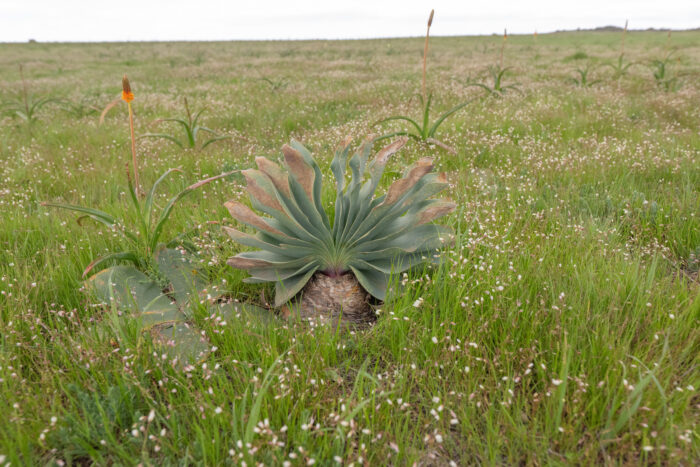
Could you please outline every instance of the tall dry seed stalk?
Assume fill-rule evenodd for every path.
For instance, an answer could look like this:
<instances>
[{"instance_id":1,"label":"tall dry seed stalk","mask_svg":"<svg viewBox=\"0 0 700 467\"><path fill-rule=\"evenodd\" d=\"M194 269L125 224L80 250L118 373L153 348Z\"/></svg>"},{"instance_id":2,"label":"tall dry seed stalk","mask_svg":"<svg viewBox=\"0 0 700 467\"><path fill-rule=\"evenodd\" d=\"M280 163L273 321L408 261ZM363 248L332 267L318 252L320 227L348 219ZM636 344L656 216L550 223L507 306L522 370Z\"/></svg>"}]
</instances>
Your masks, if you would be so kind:
<instances>
[{"instance_id":1,"label":"tall dry seed stalk","mask_svg":"<svg viewBox=\"0 0 700 467\"><path fill-rule=\"evenodd\" d=\"M504 31L501 49L500 54L500 60L499 64L500 68L503 68L504 51L506 42L507 40L507 29L504 29Z\"/></svg>"},{"instance_id":2,"label":"tall dry seed stalk","mask_svg":"<svg viewBox=\"0 0 700 467\"><path fill-rule=\"evenodd\" d=\"M623 55L625 51L625 40L628 28L628 20L626 20L623 32L621 44L621 55Z\"/></svg>"},{"instance_id":3,"label":"tall dry seed stalk","mask_svg":"<svg viewBox=\"0 0 700 467\"><path fill-rule=\"evenodd\" d=\"M28 95L28 88L24 75L23 70L23 66L21 63L19 66L19 70L22 82L23 88L23 97L25 108L26 114L29 115L30 111L29 112Z\"/></svg>"},{"instance_id":4,"label":"tall dry seed stalk","mask_svg":"<svg viewBox=\"0 0 700 467\"><path fill-rule=\"evenodd\" d=\"M434 15L434 8L430 14L427 25L427 29L424 47L423 65L422 72L422 91L423 101L425 102L427 98L426 91L426 74L427 60L427 56L429 45L429 33L432 23Z\"/></svg>"},{"instance_id":5,"label":"tall dry seed stalk","mask_svg":"<svg viewBox=\"0 0 700 467\"><path fill-rule=\"evenodd\" d=\"M134 121L133 116L133 112L131 103L134 99L134 95L131 89L129 80L125 73L122 80L122 94L121 99L127 103L128 108L131 143L132 159L135 187L136 193L141 193L138 170L135 142Z\"/></svg>"}]
</instances>

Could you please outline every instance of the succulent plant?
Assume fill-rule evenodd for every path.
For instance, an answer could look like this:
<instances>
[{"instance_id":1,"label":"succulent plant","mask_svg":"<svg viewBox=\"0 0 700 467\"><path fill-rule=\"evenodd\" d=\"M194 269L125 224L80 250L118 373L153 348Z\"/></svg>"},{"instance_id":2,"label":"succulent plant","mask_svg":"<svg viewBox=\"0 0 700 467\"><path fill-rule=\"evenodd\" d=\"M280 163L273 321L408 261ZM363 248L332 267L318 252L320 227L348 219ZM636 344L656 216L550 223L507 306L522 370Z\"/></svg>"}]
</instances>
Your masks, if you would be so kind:
<instances>
[{"instance_id":1,"label":"succulent plant","mask_svg":"<svg viewBox=\"0 0 700 467\"><path fill-rule=\"evenodd\" d=\"M217 312L226 317L241 313L255 318L269 316L269 311L252 305L227 302L209 304L205 297L212 291L195 264L179 250L168 248L161 248L155 255L157 272L167 284L165 292L161 281L140 271L131 265L118 265L102 270L88 278L85 283L86 290L101 302L119 311L127 312L132 316L140 319L142 333L149 333L154 343L163 348L173 361L181 365L200 362L209 354L209 343L192 321L195 309L200 306L206 306L210 312Z\"/></svg>"},{"instance_id":2,"label":"succulent plant","mask_svg":"<svg viewBox=\"0 0 700 467\"><path fill-rule=\"evenodd\" d=\"M235 268L247 270L253 276L244 280L251 283L276 282L275 306L282 306L300 292L313 276L321 274L327 278L347 281L347 274L354 276L361 286L346 290L363 289L378 300L385 300L390 276L425 262L437 262L437 250L451 237L451 228L431 223L435 219L452 211L455 206L452 202L430 198L447 186L444 175L432 173L432 159L421 159L406 170L402 178L394 182L383 196L374 197L389 157L406 144L407 138L403 138L383 148L370 162L368 161L374 143L368 140L350 158L350 141L346 140L336 152L331 167L336 180L336 197L333 221L322 205L322 171L307 149L296 140L282 148L285 163L281 166L263 157L256 158L258 169L243 170L252 206L270 217L261 217L240 202L230 201L225 205L236 220L258 231L254 236L231 228L224 228L234 241L260 250L240 253L227 262ZM350 167L351 177L346 185L346 166Z\"/></svg>"}]
</instances>

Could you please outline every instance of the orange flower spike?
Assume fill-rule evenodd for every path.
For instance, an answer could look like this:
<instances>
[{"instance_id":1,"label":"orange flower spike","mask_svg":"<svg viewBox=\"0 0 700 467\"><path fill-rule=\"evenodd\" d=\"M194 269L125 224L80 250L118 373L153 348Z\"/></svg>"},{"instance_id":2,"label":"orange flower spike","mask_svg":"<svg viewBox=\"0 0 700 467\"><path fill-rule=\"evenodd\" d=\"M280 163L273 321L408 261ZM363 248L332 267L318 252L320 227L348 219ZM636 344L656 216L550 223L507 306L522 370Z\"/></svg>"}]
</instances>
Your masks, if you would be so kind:
<instances>
[{"instance_id":1,"label":"orange flower spike","mask_svg":"<svg viewBox=\"0 0 700 467\"><path fill-rule=\"evenodd\" d=\"M133 168L134 174L135 190L137 194L141 194L137 161L135 141L134 123L133 112L131 103L134 99L134 95L131 89L127 75L125 73L122 80L122 99L127 103L129 115L129 122L131 141L131 145Z\"/></svg>"},{"instance_id":2,"label":"orange flower spike","mask_svg":"<svg viewBox=\"0 0 700 467\"><path fill-rule=\"evenodd\" d=\"M122 100L123 100L128 103L132 102L134 99L134 95L132 91L131 90L129 81L127 76L126 73L123 77L122 82Z\"/></svg>"}]
</instances>

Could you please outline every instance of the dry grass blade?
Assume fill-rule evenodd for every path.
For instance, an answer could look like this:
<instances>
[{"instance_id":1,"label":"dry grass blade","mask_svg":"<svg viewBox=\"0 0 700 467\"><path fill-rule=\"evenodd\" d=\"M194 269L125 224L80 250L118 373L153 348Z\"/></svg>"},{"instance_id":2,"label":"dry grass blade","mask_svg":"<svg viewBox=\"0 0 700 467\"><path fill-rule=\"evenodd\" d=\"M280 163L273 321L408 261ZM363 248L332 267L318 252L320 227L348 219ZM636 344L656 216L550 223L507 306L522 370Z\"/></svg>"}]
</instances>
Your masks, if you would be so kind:
<instances>
[{"instance_id":1,"label":"dry grass blade","mask_svg":"<svg viewBox=\"0 0 700 467\"><path fill-rule=\"evenodd\" d=\"M107 105L102 111L99 118L99 125L102 125L108 112L114 107L122 101L121 96L119 96L108 104Z\"/></svg>"}]
</instances>

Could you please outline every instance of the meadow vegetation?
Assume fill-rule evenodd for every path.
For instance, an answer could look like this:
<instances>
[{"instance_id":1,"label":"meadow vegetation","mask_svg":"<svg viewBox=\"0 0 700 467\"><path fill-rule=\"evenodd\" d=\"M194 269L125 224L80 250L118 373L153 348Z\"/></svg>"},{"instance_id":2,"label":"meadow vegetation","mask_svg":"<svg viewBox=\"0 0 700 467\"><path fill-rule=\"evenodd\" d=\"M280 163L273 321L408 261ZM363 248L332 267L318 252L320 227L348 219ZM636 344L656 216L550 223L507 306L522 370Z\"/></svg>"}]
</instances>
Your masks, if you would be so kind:
<instances>
[{"instance_id":1,"label":"meadow vegetation","mask_svg":"<svg viewBox=\"0 0 700 467\"><path fill-rule=\"evenodd\" d=\"M347 41L73 44L0 44L0 276L0 465L128 464L287 465L642 464L696 465L700 457L700 327L700 32L628 32L621 56L619 32L586 32L509 36L505 48L501 36L431 38L426 87L436 116L469 101L440 125L438 138L452 153L424 138L414 138L390 158L378 190L382 192L419 158L432 157L451 185L440 194L458 207L440 221L454 229L455 243L443 250L441 265L398 274L372 328L349 332L237 311L225 313L202 302L189 307L188 318L208 340L207 359L178 366L136 318L85 293L82 271L98 257L137 248L155 254L134 201L126 174L132 158L126 107L112 108L100 126L98 111L118 95L125 71L131 80L136 137L150 132L153 120L181 117L185 95L192 109L206 108L205 124L218 141L142 138L136 143L142 187L151 187L171 167L183 172L160 180L147 212L161 212L178 193L210 177L252 167L257 156L279 159L281 146L294 138L311 150L325 179L321 200L330 210L336 195L331 167L335 149L349 134L357 147L368 135L381 136L374 123L395 115L419 115L424 38ZM236 226L223 204L231 200L249 204L241 174L233 173L192 190L178 201L157 236L185 241L193 266L211 288L231 301L266 306L274 295L272 286L243 283L248 273L226 266L226 260L246 249L229 240L222 226ZM482 75L499 62L506 65L518 92L501 92L498 100L463 79ZM116 228L41 203L60 203L98 209L135 228L131 239ZM22 89L39 99L52 99L73 105L35 105L29 115ZM409 121L391 121L392 132L415 132ZM577 70L592 70L585 86L571 81Z\"/></svg>"}]
</instances>

